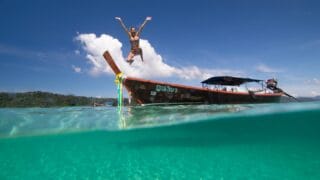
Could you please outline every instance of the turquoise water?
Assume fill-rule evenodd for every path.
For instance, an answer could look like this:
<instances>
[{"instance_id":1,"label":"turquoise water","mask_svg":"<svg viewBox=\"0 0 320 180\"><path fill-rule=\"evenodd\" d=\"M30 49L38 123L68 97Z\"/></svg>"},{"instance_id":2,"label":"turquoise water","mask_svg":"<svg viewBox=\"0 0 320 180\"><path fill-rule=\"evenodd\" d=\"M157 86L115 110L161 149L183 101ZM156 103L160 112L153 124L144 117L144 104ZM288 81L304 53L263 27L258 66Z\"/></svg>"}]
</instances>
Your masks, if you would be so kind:
<instances>
[{"instance_id":1,"label":"turquoise water","mask_svg":"<svg viewBox=\"0 0 320 180\"><path fill-rule=\"evenodd\" d=\"M245 105L222 105L156 106L124 108L122 113L118 114L117 109L113 107L37 108L18 108L0 109L0 179L170 179L320 179L320 102L306 103Z\"/></svg>"}]
</instances>

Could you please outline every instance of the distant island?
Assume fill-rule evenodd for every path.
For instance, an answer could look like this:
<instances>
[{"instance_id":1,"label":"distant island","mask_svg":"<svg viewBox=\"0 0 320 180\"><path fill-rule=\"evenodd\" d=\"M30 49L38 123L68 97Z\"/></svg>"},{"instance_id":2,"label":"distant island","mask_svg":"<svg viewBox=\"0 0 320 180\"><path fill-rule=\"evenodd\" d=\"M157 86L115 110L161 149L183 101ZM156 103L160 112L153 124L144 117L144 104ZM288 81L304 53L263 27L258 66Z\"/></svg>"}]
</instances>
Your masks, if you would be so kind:
<instances>
[{"instance_id":1,"label":"distant island","mask_svg":"<svg viewBox=\"0 0 320 180\"><path fill-rule=\"evenodd\" d=\"M298 102L306 102L316 101L320 101L320 96L316 96L314 97L297 97L295 98L299 101ZM280 102L285 103L292 102L296 102L298 101L296 101L289 97L284 96L282 97Z\"/></svg>"},{"instance_id":2,"label":"distant island","mask_svg":"<svg viewBox=\"0 0 320 180\"><path fill-rule=\"evenodd\" d=\"M70 95L63 95L54 93L46 92L36 91L34 92L13 93L7 92L0 92L0 107L53 107L76 106L100 106L109 105L114 106L118 103L116 98L104 98L90 97ZM128 99L124 98L124 105L128 104Z\"/></svg>"}]
</instances>

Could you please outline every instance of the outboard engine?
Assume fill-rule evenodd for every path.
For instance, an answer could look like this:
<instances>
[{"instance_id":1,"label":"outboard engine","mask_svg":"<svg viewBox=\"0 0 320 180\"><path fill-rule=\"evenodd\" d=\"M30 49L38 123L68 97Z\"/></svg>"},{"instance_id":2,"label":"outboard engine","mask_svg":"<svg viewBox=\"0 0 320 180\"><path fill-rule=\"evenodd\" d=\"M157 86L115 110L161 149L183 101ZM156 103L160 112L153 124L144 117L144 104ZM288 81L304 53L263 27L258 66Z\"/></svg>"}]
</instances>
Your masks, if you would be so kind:
<instances>
[{"instance_id":1,"label":"outboard engine","mask_svg":"<svg viewBox=\"0 0 320 180\"><path fill-rule=\"evenodd\" d=\"M279 92L279 88L277 86L278 83L276 79L272 78L274 79L268 79L266 82L266 84L267 88L273 91L275 91Z\"/></svg>"},{"instance_id":2,"label":"outboard engine","mask_svg":"<svg viewBox=\"0 0 320 180\"><path fill-rule=\"evenodd\" d=\"M278 82L276 79L272 78L273 79L268 79L266 82L266 87L271 90L275 93L282 93L287 96L297 101L299 101L299 100L287 93L280 88L278 86L277 88Z\"/></svg>"}]
</instances>

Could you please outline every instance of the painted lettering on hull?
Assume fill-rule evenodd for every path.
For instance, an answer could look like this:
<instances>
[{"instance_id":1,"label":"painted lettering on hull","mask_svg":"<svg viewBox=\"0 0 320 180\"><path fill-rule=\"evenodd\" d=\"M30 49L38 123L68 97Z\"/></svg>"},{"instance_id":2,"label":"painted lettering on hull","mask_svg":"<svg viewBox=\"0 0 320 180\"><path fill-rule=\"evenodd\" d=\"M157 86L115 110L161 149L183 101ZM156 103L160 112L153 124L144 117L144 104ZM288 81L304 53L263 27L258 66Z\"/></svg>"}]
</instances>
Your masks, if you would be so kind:
<instances>
[{"instance_id":1,"label":"painted lettering on hull","mask_svg":"<svg viewBox=\"0 0 320 180\"><path fill-rule=\"evenodd\" d=\"M178 89L174 87L163 85L156 85L156 89L154 89L158 92L164 92L173 93L177 93L178 91Z\"/></svg>"}]
</instances>

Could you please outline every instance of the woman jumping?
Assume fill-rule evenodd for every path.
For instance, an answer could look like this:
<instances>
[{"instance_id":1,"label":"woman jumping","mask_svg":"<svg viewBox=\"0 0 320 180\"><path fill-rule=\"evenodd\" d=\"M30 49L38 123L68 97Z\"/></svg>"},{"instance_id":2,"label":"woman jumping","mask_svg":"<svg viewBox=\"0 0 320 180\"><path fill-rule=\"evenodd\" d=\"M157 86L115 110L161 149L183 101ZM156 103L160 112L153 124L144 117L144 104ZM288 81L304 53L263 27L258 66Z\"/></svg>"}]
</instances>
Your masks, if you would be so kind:
<instances>
[{"instance_id":1,"label":"woman jumping","mask_svg":"<svg viewBox=\"0 0 320 180\"><path fill-rule=\"evenodd\" d=\"M147 17L143 23L139 28L137 32L133 26L132 28L131 26L130 31L127 29L122 20L120 17L115 17L115 19L119 20L119 21L121 25L127 33L128 34L131 46L131 49L129 53L127 58L127 62L131 65L132 64L134 60L133 61L134 56L139 55L140 55L142 62L143 60L143 54L142 50L139 45L140 35L140 34L142 30L146 24L146 23L152 19L151 17Z\"/></svg>"}]
</instances>

